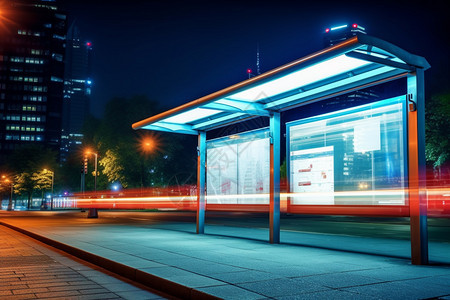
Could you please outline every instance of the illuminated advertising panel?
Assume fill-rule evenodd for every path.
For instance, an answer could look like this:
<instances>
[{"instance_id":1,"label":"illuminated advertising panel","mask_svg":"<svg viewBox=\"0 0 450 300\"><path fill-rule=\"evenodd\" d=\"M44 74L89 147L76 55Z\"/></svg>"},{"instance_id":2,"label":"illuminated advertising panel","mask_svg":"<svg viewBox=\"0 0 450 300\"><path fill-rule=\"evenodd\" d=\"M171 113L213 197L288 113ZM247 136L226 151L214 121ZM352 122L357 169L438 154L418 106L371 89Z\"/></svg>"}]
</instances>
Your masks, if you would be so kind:
<instances>
[{"instance_id":1,"label":"illuminated advertising panel","mask_svg":"<svg viewBox=\"0 0 450 300\"><path fill-rule=\"evenodd\" d=\"M270 178L270 159L269 155L270 149L268 134L268 129L251 131L221 138L207 141L207 194L206 198L208 204L268 204L268 198Z\"/></svg>"},{"instance_id":2,"label":"illuminated advertising panel","mask_svg":"<svg viewBox=\"0 0 450 300\"><path fill-rule=\"evenodd\" d=\"M237 149L237 144L231 144L229 145L220 146L213 148L208 148L207 153L207 193L213 195L237 195L237 155L236 157ZM221 200L219 197L217 200Z\"/></svg>"},{"instance_id":3,"label":"illuminated advertising panel","mask_svg":"<svg viewBox=\"0 0 450 300\"><path fill-rule=\"evenodd\" d=\"M288 145L287 153L291 204L322 205L405 205L405 194L404 190L406 169L405 162L404 101L404 97L394 98L305 119L287 123Z\"/></svg>"},{"instance_id":4,"label":"illuminated advertising panel","mask_svg":"<svg viewBox=\"0 0 450 300\"><path fill-rule=\"evenodd\" d=\"M299 150L291 152L292 175L292 192L296 194L295 203L300 204L334 204L334 162L334 151L333 146L329 146L325 147L321 147L303 150Z\"/></svg>"}]
</instances>

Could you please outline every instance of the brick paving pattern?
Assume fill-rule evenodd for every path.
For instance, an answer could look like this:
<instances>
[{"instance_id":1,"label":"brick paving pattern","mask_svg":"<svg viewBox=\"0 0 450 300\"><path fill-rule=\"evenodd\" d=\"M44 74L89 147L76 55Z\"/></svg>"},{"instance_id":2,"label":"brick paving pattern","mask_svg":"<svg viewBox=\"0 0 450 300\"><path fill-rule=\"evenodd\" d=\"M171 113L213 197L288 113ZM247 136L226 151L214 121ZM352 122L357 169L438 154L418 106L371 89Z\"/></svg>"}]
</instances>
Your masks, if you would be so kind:
<instances>
[{"instance_id":1,"label":"brick paving pattern","mask_svg":"<svg viewBox=\"0 0 450 300\"><path fill-rule=\"evenodd\" d=\"M125 279L119 278L95 266L83 262L62 252L53 249L32 239L0 225L0 299L120 299L165 299L165 298Z\"/></svg>"}]
</instances>

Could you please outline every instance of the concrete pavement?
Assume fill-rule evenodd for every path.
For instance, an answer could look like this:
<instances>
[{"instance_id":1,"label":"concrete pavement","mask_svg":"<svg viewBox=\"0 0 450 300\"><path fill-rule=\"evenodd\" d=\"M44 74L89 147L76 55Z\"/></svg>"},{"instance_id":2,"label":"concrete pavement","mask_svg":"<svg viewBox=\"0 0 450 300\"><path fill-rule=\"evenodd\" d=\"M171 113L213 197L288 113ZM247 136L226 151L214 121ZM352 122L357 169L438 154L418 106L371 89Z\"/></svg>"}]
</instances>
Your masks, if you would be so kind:
<instances>
[{"instance_id":1,"label":"concrete pavement","mask_svg":"<svg viewBox=\"0 0 450 300\"><path fill-rule=\"evenodd\" d=\"M89 264L30 238L4 226L0 226L0 299L7 299L116 299L167 299L162 296L151 292L143 287L130 284L130 281L119 277L96 266Z\"/></svg>"},{"instance_id":2,"label":"concrete pavement","mask_svg":"<svg viewBox=\"0 0 450 300\"><path fill-rule=\"evenodd\" d=\"M266 242L268 234L267 229L255 228L239 228L206 224L205 235L195 235L195 223L167 223L142 221L131 224L112 223L100 213L100 219L86 219L85 213L69 213L63 222L51 218L51 214L46 218L23 214L19 216L13 212L1 212L0 222L21 231L81 258L133 280L180 298L193 299L223 298L230 299L450 299L450 265L444 263L427 266L413 266L407 257L409 242L384 239L359 238L320 234L307 234L296 232L282 232L282 244L272 245ZM386 253L365 254L361 249L373 247L382 249ZM353 246L354 251L337 250L344 244ZM449 253L450 245L442 243L441 251ZM313 244L308 246L300 246L298 241L304 244ZM45 211L39 216L45 216Z\"/></svg>"}]
</instances>

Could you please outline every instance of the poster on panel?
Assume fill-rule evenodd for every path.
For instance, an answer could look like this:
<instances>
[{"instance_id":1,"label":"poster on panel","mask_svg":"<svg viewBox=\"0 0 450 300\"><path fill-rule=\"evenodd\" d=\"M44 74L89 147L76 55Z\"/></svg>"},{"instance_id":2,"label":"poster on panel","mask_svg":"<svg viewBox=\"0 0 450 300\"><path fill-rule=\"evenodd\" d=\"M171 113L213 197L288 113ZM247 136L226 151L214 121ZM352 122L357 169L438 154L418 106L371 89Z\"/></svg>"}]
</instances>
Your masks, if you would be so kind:
<instances>
[{"instance_id":1,"label":"poster on panel","mask_svg":"<svg viewBox=\"0 0 450 300\"><path fill-rule=\"evenodd\" d=\"M292 199L294 204L334 204L334 163L333 146L328 146L326 147L322 147L303 150L292 151L290 159L292 167L291 171L292 177L293 190L294 195Z\"/></svg>"},{"instance_id":2,"label":"poster on panel","mask_svg":"<svg viewBox=\"0 0 450 300\"><path fill-rule=\"evenodd\" d=\"M293 122L287 124L288 140L288 160L291 204L330 205L405 205L405 164L406 158L404 140L404 97L397 97Z\"/></svg>"}]
</instances>

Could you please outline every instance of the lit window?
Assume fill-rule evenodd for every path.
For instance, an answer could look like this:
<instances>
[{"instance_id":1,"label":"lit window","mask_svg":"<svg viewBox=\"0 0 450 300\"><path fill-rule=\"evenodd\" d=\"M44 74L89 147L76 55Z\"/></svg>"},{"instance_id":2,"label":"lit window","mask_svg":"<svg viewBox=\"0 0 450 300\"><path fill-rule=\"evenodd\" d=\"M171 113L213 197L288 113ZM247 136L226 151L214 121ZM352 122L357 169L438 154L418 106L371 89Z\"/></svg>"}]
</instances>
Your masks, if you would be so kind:
<instances>
[{"instance_id":1,"label":"lit window","mask_svg":"<svg viewBox=\"0 0 450 300\"><path fill-rule=\"evenodd\" d=\"M55 76L51 76L51 81L58 82L63 82L63 79L60 78Z\"/></svg>"}]
</instances>

